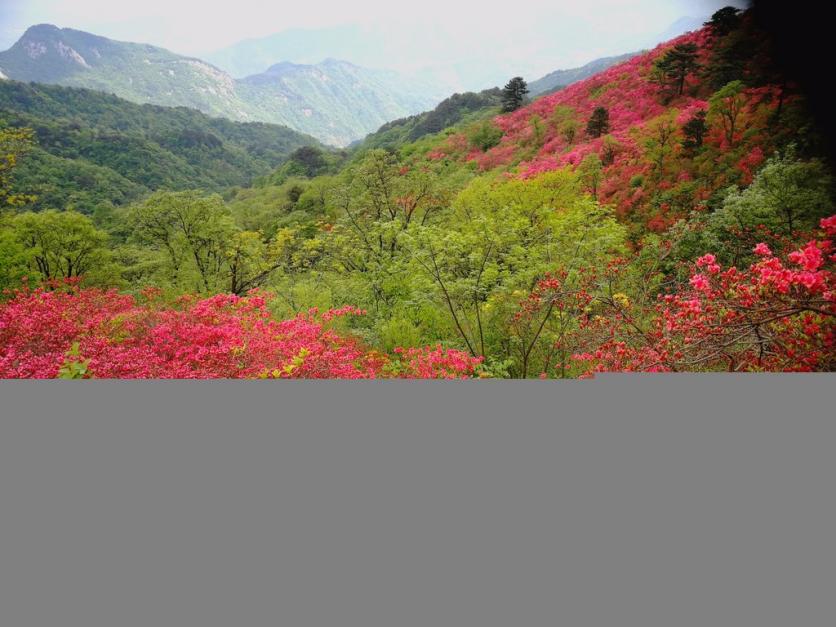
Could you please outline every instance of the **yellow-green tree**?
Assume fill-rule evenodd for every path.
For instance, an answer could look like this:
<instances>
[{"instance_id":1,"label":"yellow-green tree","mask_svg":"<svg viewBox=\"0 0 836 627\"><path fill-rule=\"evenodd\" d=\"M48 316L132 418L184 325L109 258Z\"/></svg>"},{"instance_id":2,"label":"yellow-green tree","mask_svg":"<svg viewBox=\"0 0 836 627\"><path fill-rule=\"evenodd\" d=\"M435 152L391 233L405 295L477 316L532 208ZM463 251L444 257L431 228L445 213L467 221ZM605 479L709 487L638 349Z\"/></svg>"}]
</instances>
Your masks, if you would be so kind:
<instances>
[{"instance_id":1,"label":"yellow-green tree","mask_svg":"<svg viewBox=\"0 0 836 627\"><path fill-rule=\"evenodd\" d=\"M6 208L20 206L30 201L33 196L13 193L12 176L13 171L18 164L19 159L31 149L34 143L34 132L30 128L0 127L0 211Z\"/></svg>"},{"instance_id":2,"label":"yellow-green tree","mask_svg":"<svg viewBox=\"0 0 836 627\"><path fill-rule=\"evenodd\" d=\"M74 211L62 211L49 210L40 212L24 212L13 217L9 222L7 242L15 245L17 253L12 262L17 268L16 275L24 274L33 281L44 280L84 279L85 284L100 285L115 285L119 283L120 269L114 261L108 245L108 234L95 227L90 218Z\"/></svg>"},{"instance_id":3,"label":"yellow-green tree","mask_svg":"<svg viewBox=\"0 0 836 627\"><path fill-rule=\"evenodd\" d=\"M411 229L409 233L413 264L431 280L434 298L448 313L462 346L474 356L483 356L491 363L507 363L511 374L524 377L531 373L531 342L543 341L540 336L523 339L514 335L511 322L520 302L543 275L559 266L568 267L600 263L623 246L625 230L615 222L610 210L602 207L582 191L578 176L567 170L557 170L526 181L516 179L497 181L477 179L458 196L445 219L431 225Z\"/></svg>"}]
</instances>

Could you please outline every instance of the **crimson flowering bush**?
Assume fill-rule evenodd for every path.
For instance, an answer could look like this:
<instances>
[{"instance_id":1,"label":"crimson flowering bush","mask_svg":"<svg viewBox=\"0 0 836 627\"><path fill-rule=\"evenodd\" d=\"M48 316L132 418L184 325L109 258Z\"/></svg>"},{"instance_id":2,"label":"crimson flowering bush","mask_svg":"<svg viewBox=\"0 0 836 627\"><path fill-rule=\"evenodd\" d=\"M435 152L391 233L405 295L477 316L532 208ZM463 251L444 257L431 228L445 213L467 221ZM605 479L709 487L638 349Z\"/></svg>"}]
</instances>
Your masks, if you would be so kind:
<instances>
[{"instance_id":1,"label":"crimson flowering bush","mask_svg":"<svg viewBox=\"0 0 836 627\"><path fill-rule=\"evenodd\" d=\"M747 269L722 268L713 255L707 254L697 260L687 284L661 297L651 313L604 296L599 299L608 305L607 316L595 316L581 324L579 332L586 340L587 351L576 354L576 359L589 364L586 373L621 371L667 372L700 370L757 371L832 371L836 365L834 350L836 310L833 239L836 234L836 215L821 221L822 234L783 258L775 253L764 243L757 244L753 251L760 258Z\"/></svg>"},{"instance_id":2,"label":"crimson flowering bush","mask_svg":"<svg viewBox=\"0 0 836 627\"><path fill-rule=\"evenodd\" d=\"M480 171L487 171L502 166L510 164L513 160L517 147L514 145L503 145L491 148L487 152L475 151L468 154L467 160L476 162Z\"/></svg>"},{"instance_id":3,"label":"crimson flowering bush","mask_svg":"<svg viewBox=\"0 0 836 627\"><path fill-rule=\"evenodd\" d=\"M741 184L748 185L753 181L754 175L757 170L763 163L766 157L759 146L755 146L737 162L736 167L742 173Z\"/></svg>"},{"instance_id":4,"label":"crimson flowering bush","mask_svg":"<svg viewBox=\"0 0 836 627\"><path fill-rule=\"evenodd\" d=\"M37 289L30 291L27 287L17 291L12 299L0 306L0 378L51 378L57 376L65 355L76 338L95 335L107 322L121 317L128 320L136 308L133 298L110 291L74 289L76 282L68 282L67 290Z\"/></svg>"},{"instance_id":5,"label":"crimson flowering bush","mask_svg":"<svg viewBox=\"0 0 836 627\"><path fill-rule=\"evenodd\" d=\"M204 299L182 298L176 307L167 307L149 292L144 303L112 290L80 289L76 282L59 288L20 289L0 307L0 378L56 378L69 370L87 377L127 379L292 378L364 379L384 376L410 378L437 377L463 377L472 375L478 361L456 351L437 349L409 349L405 363L392 368L388 357L366 349L352 338L341 336L327 325L335 318L365 313L350 306L321 313L314 310L282 322L271 317L265 295L254 293L245 297L223 294Z\"/></svg>"}]
</instances>

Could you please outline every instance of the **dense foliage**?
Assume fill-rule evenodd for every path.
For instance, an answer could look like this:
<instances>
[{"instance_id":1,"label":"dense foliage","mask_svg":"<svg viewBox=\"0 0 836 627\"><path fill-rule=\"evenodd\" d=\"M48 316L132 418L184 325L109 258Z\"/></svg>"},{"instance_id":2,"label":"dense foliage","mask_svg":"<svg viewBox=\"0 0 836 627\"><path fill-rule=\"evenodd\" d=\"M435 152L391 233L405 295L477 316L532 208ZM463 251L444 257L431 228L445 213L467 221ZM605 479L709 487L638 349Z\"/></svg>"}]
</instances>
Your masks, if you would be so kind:
<instances>
[{"instance_id":1,"label":"dense foliage","mask_svg":"<svg viewBox=\"0 0 836 627\"><path fill-rule=\"evenodd\" d=\"M113 96L88 90L0 81L0 126L33 129L38 144L30 158L21 162L15 188L37 195L33 208L73 208L88 214L106 203L121 205L140 197L150 190L199 188L216 190L235 185L247 185L256 177L271 172L296 149L317 144L312 138L283 127L257 123L245 124L207 116L191 109L136 105Z\"/></svg>"},{"instance_id":2,"label":"dense foliage","mask_svg":"<svg viewBox=\"0 0 836 627\"><path fill-rule=\"evenodd\" d=\"M802 248L778 255L761 241L751 251L757 260L742 269L721 266L713 253L705 254L689 265L689 279L657 294L629 289L632 268L622 260L615 260L604 268L571 276L564 271L558 280L550 276L539 282L520 312L523 319L543 317L545 309L557 309L564 324L556 344L555 366L563 376L568 372L587 376L593 373L619 371L678 372L699 370L756 371L832 371L836 365L836 283L833 237L836 233L836 215L820 221L821 228ZM645 267L641 280L650 283L665 281L657 267Z\"/></svg>"},{"instance_id":3,"label":"dense foliage","mask_svg":"<svg viewBox=\"0 0 836 627\"><path fill-rule=\"evenodd\" d=\"M360 146L365 149L382 148L396 150L411 142L440 132L449 127L462 123L488 117L497 113L501 104L501 90L495 88L477 93L471 92L453 95L439 103L433 110L405 118L395 120L383 125L375 132L366 137Z\"/></svg>"},{"instance_id":4,"label":"dense foliage","mask_svg":"<svg viewBox=\"0 0 836 627\"><path fill-rule=\"evenodd\" d=\"M487 109L477 95L456 96L434 112L388 125L353 152L338 153L298 146L285 163L250 187L155 192L86 216L62 205L63 211L26 212L22 169L38 157L25 131L1 130L0 283L10 291L0 309L0 358L6 376L335 377L407 376L578 377L608 371L829 371L834 369L834 237L834 182L798 88L782 79L771 64L769 40L753 26L747 12L719 11L707 26L511 112L497 114L498 92Z\"/></svg>"}]
</instances>

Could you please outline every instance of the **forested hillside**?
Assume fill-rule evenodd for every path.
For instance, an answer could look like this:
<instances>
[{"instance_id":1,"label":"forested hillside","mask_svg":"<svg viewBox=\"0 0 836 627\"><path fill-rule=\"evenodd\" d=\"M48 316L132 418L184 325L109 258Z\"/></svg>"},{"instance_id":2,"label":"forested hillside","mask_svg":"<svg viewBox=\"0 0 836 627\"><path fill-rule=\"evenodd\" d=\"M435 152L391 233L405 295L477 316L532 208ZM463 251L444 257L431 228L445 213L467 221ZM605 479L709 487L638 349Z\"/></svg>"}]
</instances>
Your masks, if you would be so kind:
<instances>
[{"instance_id":1,"label":"forested hillside","mask_svg":"<svg viewBox=\"0 0 836 627\"><path fill-rule=\"evenodd\" d=\"M832 371L836 365L835 213L833 173L799 87L777 70L769 37L757 29L750 14L726 7L701 28L529 104L501 98L506 114L492 108L496 92L455 96L436 111L387 125L349 154L304 145L253 187L156 193L91 219L72 211L30 212L19 175L33 155L25 131L3 130L1 281L11 291L0 311L0 376L211 377L583 377L610 371Z\"/></svg>"},{"instance_id":2,"label":"forested hillside","mask_svg":"<svg viewBox=\"0 0 836 627\"><path fill-rule=\"evenodd\" d=\"M37 147L21 163L16 173L14 190L36 195L32 208L72 208L87 214L106 204L122 205L158 189L182 190L199 188L214 191L233 186L243 186L275 169L296 148L318 144L315 139L283 127L259 123L239 123L220 118L212 118L191 109L134 104L119 98L90 90L2 81L0 85L0 124L31 128L35 133Z\"/></svg>"},{"instance_id":3,"label":"forested hillside","mask_svg":"<svg viewBox=\"0 0 836 627\"><path fill-rule=\"evenodd\" d=\"M465 121L486 118L499 112L501 101L501 89L495 88L477 93L471 92L456 94L444 100L432 110L405 118L394 120L380 127L376 132L369 135L359 145L360 149L377 148L395 149L426 136L435 134L447 128Z\"/></svg>"},{"instance_id":4,"label":"forested hillside","mask_svg":"<svg viewBox=\"0 0 836 627\"><path fill-rule=\"evenodd\" d=\"M444 96L443 88L428 81L407 80L394 72L364 68L344 61L330 59L312 64L281 63L282 58L274 58L250 76L238 79L200 59L185 57L151 45L116 41L81 31L42 24L29 28L10 50L0 52L0 76L20 81L88 88L113 94L136 103L190 107L213 116L223 116L231 120L280 124L311 135L329 144L341 146L361 138L389 120L428 109Z\"/></svg>"}]
</instances>

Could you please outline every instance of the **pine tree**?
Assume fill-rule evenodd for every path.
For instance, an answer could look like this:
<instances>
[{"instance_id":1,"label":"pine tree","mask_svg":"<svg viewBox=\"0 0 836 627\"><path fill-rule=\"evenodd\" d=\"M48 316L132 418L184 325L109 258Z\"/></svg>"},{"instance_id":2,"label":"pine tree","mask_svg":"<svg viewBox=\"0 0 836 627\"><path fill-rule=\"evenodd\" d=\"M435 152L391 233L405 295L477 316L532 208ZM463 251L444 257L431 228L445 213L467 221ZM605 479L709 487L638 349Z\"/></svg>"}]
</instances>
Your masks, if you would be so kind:
<instances>
[{"instance_id":1,"label":"pine tree","mask_svg":"<svg viewBox=\"0 0 836 627\"><path fill-rule=\"evenodd\" d=\"M609 131L609 114L607 109L599 105L593 112L588 122L586 132L590 137L597 138Z\"/></svg>"},{"instance_id":2,"label":"pine tree","mask_svg":"<svg viewBox=\"0 0 836 627\"><path fill-rule=\"evenodd\" d=\"M706 111L700 110L682 126L684 137L682 144L683 148L687 151L694 152L702 146L704 136L708 129L706 122Z\"/></svg>"},{"instance_id":3,"label":"pine tree","mask_svg":"<svg viewBox=\"0 0 836 627\"><path fill-rule=\"evenodd\" d=\"M520 108L525 101L525 97L529 92L526 81L523 78L518 76L511 79L502 90L502 108L503 112L511 112Z\"/></svg>"},{"instance_id":4,"label":"pine tree","mask_svg":"<svg viewBox=\"0 0 836 627\"><path fill-rule=\"evenodd\" d=\"M694 43L683 43L675 46L664 55L656 64L657 80L663 84L672 87L675 94L683 95L685 82L688 75L696 72L700 67L697 58L698 47Z\"/></svg>"},{"instance_id":5,"label":"pine tree","mask_svg":"<svg viewBox=\"0 0 836 627\"><path fill-rule=\"evenodd\" d=\"M704 24L710 28L713 35L722 37L739 27L741 16L741 10L735 7L727 6L715 12L709 21Z\"/></svg>"}]
</instances>

